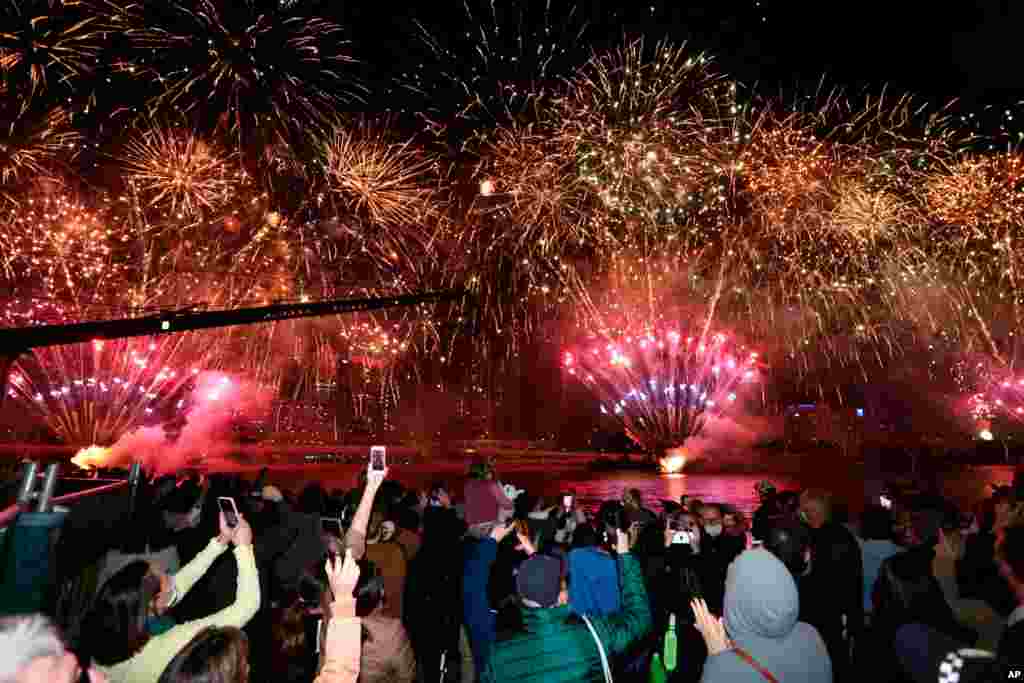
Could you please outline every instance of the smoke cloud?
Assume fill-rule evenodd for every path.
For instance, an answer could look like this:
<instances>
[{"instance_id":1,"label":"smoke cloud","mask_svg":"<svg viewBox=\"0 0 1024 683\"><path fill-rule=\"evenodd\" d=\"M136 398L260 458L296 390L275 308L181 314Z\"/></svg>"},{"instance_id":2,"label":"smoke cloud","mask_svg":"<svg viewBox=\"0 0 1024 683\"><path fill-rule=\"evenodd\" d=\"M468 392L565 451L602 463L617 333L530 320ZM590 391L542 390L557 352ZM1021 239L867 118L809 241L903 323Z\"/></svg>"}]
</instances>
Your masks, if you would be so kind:
<instances>
[{"instance_id":1,"label":"smoke cloud","mask_svg":"<svg viewBox=\"0 0 1024 683\"><path fill-rule=\"evenodd\" d=\"M700 436L688 439L685 444L690 460L709 458L719 455L729 455L739 452L745 452L757 444L782 438L784 434L784 423L780 418L746 415L724 415L708 420Z\"/></svg>"},{"instance_id":2,"label":"smoke cloud","mask_svg":"<svg viewBox=\"0 0 1024 683\"><path fill-rule=\"evenodd\" d=\"M159 475L173 472L211 460L227 456L237 447L232 428L233 422L241 417L261 417L268 414L273 396L272 389L220 372L203 372L198 375L185 418L186 422L177 436L169 435L165 425L141 427L125 435L110 448L110 465L140 462L146 471Z\"/></svg>"}]
</instances>

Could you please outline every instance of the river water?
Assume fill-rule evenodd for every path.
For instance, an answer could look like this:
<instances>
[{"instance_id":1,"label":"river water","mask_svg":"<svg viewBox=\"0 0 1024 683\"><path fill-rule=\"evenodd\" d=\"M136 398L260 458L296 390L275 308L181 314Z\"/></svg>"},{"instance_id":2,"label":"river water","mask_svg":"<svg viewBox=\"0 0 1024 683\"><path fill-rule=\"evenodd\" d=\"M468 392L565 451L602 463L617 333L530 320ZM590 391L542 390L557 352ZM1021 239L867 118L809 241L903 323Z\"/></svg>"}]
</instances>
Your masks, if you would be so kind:
<instances>
[{"instance_id":1,"label":"river water","mask_svg":"<svg viewBox=\"0 0 1024 683\"><path fill-rule=\"evenodd\" d=\"M755 485L760 481L768 479L780 490L819 487L827 489L853 512L860 511L866 499L872 499L881 493L883 485L896 479L879 475L865 475L862 468L829 463L788 474L773 473L769 471L739 474L692 474L666 475L636 470L596 472L572 462L507 466L498 461L500 480L528 490L531 494L556 497L568 492L573 492L587 509L594 509L604 500L619 498L624 490L634 488L642 492L647 507L660 512L659 501L665 499L677 501L684 494L709 502L729 503L749 514L758 506ZM1013 480L1013 468L1000 466L959 466L929 473L918 478L932 482L932 486L966 510L988 494L990 485L1007 485ZM352 465L313 465L304 467L289 466L272 468L267 479L285 488L296 491L310 482L320 482L328 489L349 489L353 487L360 468ZM423 487L434 481L446 481L456 497L460 497L465 469L465 464L444 463L432 465L392 466L390 476L411 487ZM904 484L913 481L913 477L903 476Z\"/></svg>"}]
</instances>

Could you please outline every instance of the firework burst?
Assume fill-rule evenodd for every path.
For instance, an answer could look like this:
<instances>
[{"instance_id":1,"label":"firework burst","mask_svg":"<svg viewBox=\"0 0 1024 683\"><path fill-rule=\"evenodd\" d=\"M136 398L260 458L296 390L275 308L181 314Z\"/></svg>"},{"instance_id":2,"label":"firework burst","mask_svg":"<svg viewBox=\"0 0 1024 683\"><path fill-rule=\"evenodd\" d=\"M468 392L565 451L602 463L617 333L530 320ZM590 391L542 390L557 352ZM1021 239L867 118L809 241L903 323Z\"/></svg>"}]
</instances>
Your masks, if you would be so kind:
<instances>
[{"instance_id":1,"label":"firework burst","mask_svg":"<svg viewBox=\"0 0 1024 683\"><path fill-rule=\"evenodd\" d=\"M418 61L400 80L401 88L422 99L422 110L448 124L453 119L477 122L510 121L527 112L553 92L558 78L569 74L578 63L585 45L582 38L590 21L576 4L554 0L538 3L497 3L484 0L468 0L463 3L466 31L453 31L448 23L434 26L416 22L416 41L402 46L403 50L419 48ZM454 105L454 110L440 109Z\"/></svg>"},{"instance_id":2,"label":"firework burst","mask_svg":"<svg viewBox=\"0 0 1024 683\"><path fill-rule=\"evenodd\" d=\"M123 7L117 15L137 53L144 55L130 65L134 76L156 81L160 89L151 99L151 112L183 111L193 113L202 129L222 128L246 146L268 144L283 140L293 143L296 135L324 126L339 107L360 97L361 90L348 71L354 60L346 52L342 28L326 19L301 15L289 3L267 3L257 0L230 2L211 0L184 3L148 0Z\"/></svg>"},{"instance_id":3,"label":"firework burst","mask_svg":"<svg viewBox=\"0 0 1024 683\"><path fill-rule=\"evenodd\" d=\"M600 402L602 413L614 419L631 439L649 451L660 452L683 446L687 440L700 435L709 421L736 406L744 390L759 379L759 357L757 353L732 342L723 333L705 332L699 323L697 328L688 330L682 326L665 329L651 326L647 331L620 332L597 336L563 354L563 363L568 373L583 383Z\"/></svg>"},{"instance_id":4,"label":"firework burst","mask_svg":"<svg viewBox=\"0 0 1024 683\"><path fill-rule=\"evenodd\" d=\"M17 361L11 377L9 395L39 417L54 434L68 445L110 445L133 428L150 421L156 423L172 415L183 406L189 384L201 368L190 338L185 335L150 340L144 339L101 341L70 346L47 347Z\"/></svg>"},{"instance_id":5,"label":"firework burst","mask_svg":"<svg viewBox=\"0 0 1024 683\"><path fill-rule=\"evenodd\" d=\"M439 161L409 141L393 143L384 132L365 125L355 129L337 126L324 142L322 155L328 195L327 200L339 221L362 224L368 230L396 233L390 244L396 249L415 233L427 229L430 223L439 220L442 208L438 189ZM420 241L427 236L420 234Z\"/></svg>"},{"instance_id":6,"label":"firework burst","mask_svg":"<svg viewBox=\"0 0 1024 683\"><path fill-rule=\"evenodd\" d=\"M73 82L91 74L95 70L107 27L104 15L95 4L76 0L5 0L0 6L0 73L9 84L18 88L24 86L28 99L57 84L67 87Z\"/></svg>"},{"instance_id":7,"label":"firework burst","mask_svg":"<svg viewBox=\"0 0 1024 683\"><path fill-rule=\"evenodd\" d=\"M222 214L226 205L237 196L240 185L244 184L246 179L241 170L231 167L229 156L222 153L209 143L192 134L181 131L156 128L140 133L127 143L120 161L125 171L124 177L134 193L139 195L147 210L156 206L166 214L181 221Z\"/></svg>"},{"instance_id":8,"label":"firework burst","mask_svg":"<svg viewBox=\"0 0 1024 683\"><path fill-rule=\"evenodd\" d=\"M46 108L37 103L27 110L23 108L23 99L12 90L0 84L0 203L19 203L19 195L32 182L38 183L54 182L59 178L67 163L78 154L81 135L71 127L70 114L61 107Z\"/></svg>"}]
</instances>

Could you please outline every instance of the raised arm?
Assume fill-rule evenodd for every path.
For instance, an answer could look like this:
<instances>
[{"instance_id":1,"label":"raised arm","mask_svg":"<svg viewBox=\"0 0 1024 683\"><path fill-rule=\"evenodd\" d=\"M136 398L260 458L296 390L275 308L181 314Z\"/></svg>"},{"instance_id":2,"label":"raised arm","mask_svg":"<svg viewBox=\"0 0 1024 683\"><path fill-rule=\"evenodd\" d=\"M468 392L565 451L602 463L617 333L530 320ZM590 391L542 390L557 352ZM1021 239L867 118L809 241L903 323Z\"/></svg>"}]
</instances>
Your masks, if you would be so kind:
<instances>
[{"instance_id":1,"label":"raised arm","mask_svg":"<svg viewBox=\"0 0 1024 683\"><path fill-rule=\"evenodd\" d=\"M611 655L621 654L640 639L648 634L652 626L650 606L644 583L642 569L638 561L629 551L629 544L625 533L618 531L618 562L622 580L622 606L620 611L609 616L591 619Z\"/></svg>"},{"instance_id":2,"label":"raised arm","mask_svg":"<svg viewBox=\"0 0 1024 683\"><path fill-rule=\"evenodd\" d=\"M334 599L331 609L331 615L324 641L323 667L313 683L356 683L360 672L361 648L361 621L355 614L355 599L351 596L355 586L358 582L360 570L349 550L343 564L327 560L327 571Z\"/></svg>"},{"instance_id":3,"label":"raised arm","mask_svg":"<svg viewBox=\"0 0 1024 683\"><path fill-rule=\"evenodd\" d=\"M215 560L227 550L232 538L232 532L226 525L225 521L221 515L219 535L211 540L207 547L198 554L187 564L183 567L173 576L175 592L174 597L169 607L181 601L193 587L198 580L202 578L212 565Z\"/></svg>"},{"instance_id":4,"label":"raised arm","mask_svg":"<svg viewBox=\"0 0 1024 683\"><path fill-rule=\"evenodd\" d=\"M258 573L252 546L252 530L243 518L239 517L238 524L232 532L231 539L235 544L234 552L237 565L237 584L235 601L229 606L207 617L180 624L161 636L165 641L164 649L168 652L178 652L200 631L208 627L231 627L242 628L254 617L260 606L261 597Z\"/></svg>"},{"instance_id":5,"label":"raised arm","mask_svg":"<svg viewBox=\"0 0 1024 683\"><path fill-rule=\"evenodd\" d=\"M365 553L366 534L376 495L381 485L387 476L388 470L379 471L369 471L366 485L353 519L352 524L346 536L346 546L352 550L352 554L357 560L362 558Z\"/></svg>"}]
</instances>

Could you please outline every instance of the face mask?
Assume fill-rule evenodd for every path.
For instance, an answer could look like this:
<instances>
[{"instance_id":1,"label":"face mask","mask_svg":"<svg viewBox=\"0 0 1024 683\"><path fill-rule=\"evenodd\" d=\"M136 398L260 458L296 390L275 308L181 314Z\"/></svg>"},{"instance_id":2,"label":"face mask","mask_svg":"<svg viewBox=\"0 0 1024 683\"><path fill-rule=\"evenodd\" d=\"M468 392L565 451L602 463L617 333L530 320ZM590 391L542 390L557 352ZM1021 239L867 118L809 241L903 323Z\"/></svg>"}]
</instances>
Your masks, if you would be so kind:
<instances>
[{"instance_id":1,"label":"face mask","mask_svg":"<svg viewBox=\"0 0 1024 683\"><path fill-rule=\"evenodd\" d=\"M715 537L719 536L723 532L723 528L721 523L713 523L705 526L704 529L707 534L711 537Z\"/></svg>"},{"instance_id":2,"label":"face mask","mask_svg":"<svg viewBox=\"0 0 1024 683\"><path fill-rule=\"evenodd\" d=\"M177 624L173 619L167 616L161 616L159 617L149 617L146 621L145 626L147 633L151 636L158 636L174 628Z\"/></svg>"}]
</instances>

